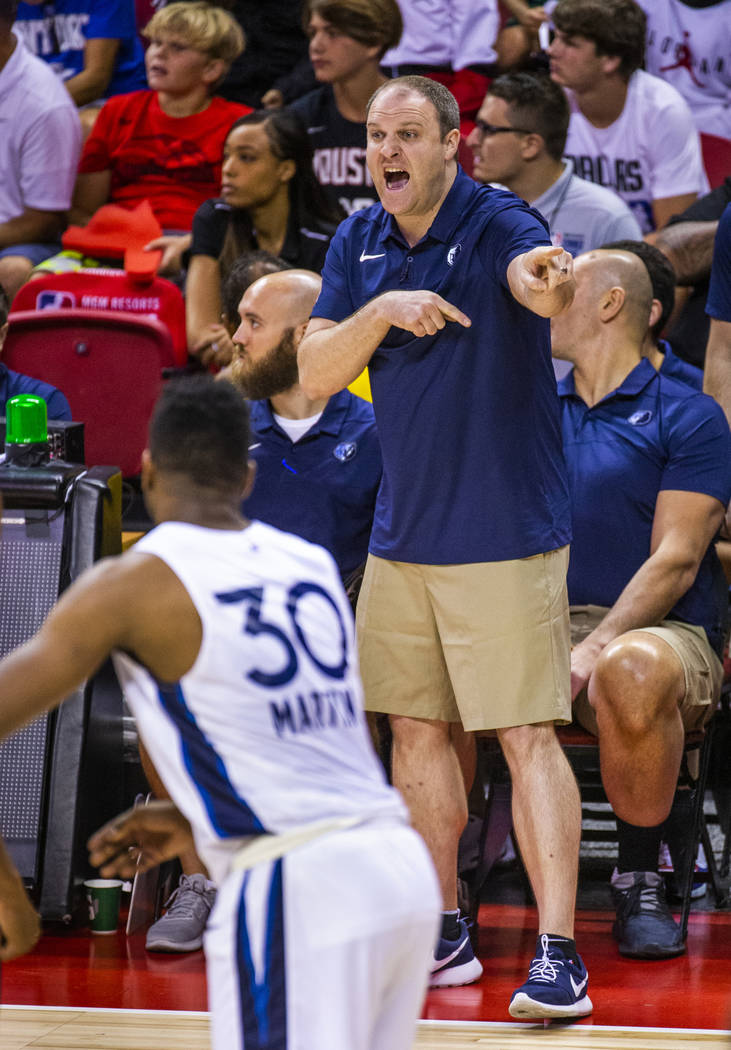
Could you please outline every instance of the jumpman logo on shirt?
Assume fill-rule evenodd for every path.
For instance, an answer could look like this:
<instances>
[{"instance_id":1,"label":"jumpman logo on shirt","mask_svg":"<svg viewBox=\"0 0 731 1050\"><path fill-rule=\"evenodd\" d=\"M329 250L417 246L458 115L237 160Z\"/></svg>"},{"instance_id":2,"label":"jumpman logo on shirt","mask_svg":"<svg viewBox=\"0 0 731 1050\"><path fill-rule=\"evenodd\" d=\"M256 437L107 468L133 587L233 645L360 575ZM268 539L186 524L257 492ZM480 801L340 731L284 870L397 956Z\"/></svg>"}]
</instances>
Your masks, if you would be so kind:
<instances>
[{"instance_id":1,"label":"jumpman logo on shirt","mask_svg":"<svg viewBox=\"0 0 731 1050\"><path fill-rule=\"evenodd\" d=\"M676 47L676 55L677 61L673 64L661 67L659 71L661 73L674 69L681 68L686 68L697 87L703 88L704 86L695 76L692 63L692 52L688 42L690 35L688 31L683 31L684 42Z\"/></svg>"}]
</instances>

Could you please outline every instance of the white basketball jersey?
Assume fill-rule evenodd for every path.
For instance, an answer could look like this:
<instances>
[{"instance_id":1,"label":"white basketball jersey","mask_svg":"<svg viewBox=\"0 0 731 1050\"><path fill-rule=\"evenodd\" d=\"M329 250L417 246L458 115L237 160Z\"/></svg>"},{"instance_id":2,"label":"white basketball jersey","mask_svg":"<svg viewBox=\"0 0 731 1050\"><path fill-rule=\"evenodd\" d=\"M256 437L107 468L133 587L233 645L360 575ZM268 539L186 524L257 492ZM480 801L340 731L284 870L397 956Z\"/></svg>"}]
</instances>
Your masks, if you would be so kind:
<instances>
[{"instance_id":1,"label":"white basketball jersey","mask_svg":"<svg viewBox=\"0 0 731 1050\"><path fill-rule=\"evenodd\" d=\"M680 94L662 79L639 70L629 80L625 105L619 117L606 128L596 128L581 113L571 90L567 90L571 112L565 155L572 161L575 173L581 177L612 189L629 204L644 234L654 228L652 201L691 193L704 194L709 188L702 160L699 136L687 104Z\"/></svg>"},{"instance_id":2,"label":"white basketball jersey","mask_svg":"<svg viewBox=\"0 0 731 1050\"><path fill-rule=\"evenodd\" d=\"M256 521L241 531L214 530L175 521L158 526L139 541L134 551L156 555L170 567L185 586L199 614L204 634L195 666L177 683L162 683L125 653L113 653L115 667L146 747L173 800L193 826L197 848L215 881L221 881L242 838L263 833L281 834L318 821L350 817L407 820L402 798L387 784L365 725L352 615L333 559L322 548Z\"/></svg>"},{"instance_id":3,"label":"white basketball jersey","mask_svg":"<svg viewBox=\"0 0 731 1050\"><path fill-rule=\"evenodd\" d=\"M688 102L699 131L731 140L731 0L726 0L704 8L695 8L676 0L639 0L647 16L646 70L659 76L674 86Z\"/></svg>"}]
</instances>

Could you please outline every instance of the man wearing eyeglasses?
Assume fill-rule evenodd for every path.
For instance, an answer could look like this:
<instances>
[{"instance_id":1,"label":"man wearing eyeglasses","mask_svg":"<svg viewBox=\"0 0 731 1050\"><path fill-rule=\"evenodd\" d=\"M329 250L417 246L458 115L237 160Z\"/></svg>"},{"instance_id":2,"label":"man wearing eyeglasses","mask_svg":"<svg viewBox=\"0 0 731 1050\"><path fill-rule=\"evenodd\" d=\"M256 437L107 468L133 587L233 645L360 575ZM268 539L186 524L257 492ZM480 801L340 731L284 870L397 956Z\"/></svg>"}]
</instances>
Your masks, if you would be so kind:
<instances>
[{"instance_id":1,"label":"man wearing eyeglasses","mask_svg":"<svg viewBox=\"0 0 731 1050\"><path fill-rule=\"evenodd\" d=\"M298 354L301 386L310 398L328 396L350 383L368 363L384 466L358 613L360 659L369 709L390 714L393 735L393 777L433 855L440 878L444 909L441 938L434 952L431 986L460 985L478 980L482 972L457 908L457 844L467 818L465 790L455 747L460 730L496 730L512 774L516 830L538 902L539 938L528 980L510 1000L513 1017L578 1017L591 1012L586 970L572 940L581 809L576 784L555 735L554 722L570 718L565 576L570 513L546 318L565 310L573 297L572 257L550 243L542 218L512 193L477 184L458 169L459 113L455 98L440 83L409 75L386 83L371 98L367 119L367 162L381 203L351 215L336 231L323 269L323 288Z\"/></svg>"},{"instance_id":2,"label":"man wearing eyeglasses","mask_svg":"<svg viewBox=\"0 0 731 1050\"><path fill-rule=\"evenodd\" d=\"M473 177L480 182L499 183L523 198L544 216L549 225L552 243L562 245L572 256L614 240L640 240L642 236L639 224L626 204L613 191L574 176L570 163L562 159L571 113L563 90L547 77L526 72L508 73L493 81L486 95L467 143L474 153Z\"/></svg>"}]
</instances>

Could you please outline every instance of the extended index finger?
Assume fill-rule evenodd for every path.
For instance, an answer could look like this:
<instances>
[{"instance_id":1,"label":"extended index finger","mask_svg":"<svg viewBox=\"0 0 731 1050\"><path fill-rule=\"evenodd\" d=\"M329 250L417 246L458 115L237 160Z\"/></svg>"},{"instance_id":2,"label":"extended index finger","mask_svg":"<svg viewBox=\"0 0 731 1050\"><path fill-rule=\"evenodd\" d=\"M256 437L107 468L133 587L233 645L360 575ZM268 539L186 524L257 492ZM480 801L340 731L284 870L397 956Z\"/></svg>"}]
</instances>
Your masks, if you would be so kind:
<instances>
[{"instance_id":1,"label":"extended index finger","mask_svg":"<svg viewBox=\"0 0 731 1050\"><path fill-rule=\"evenodd\" d=\"M461 324L465 327L471 327L471 322L470 318L455 306L435 293L436 304L441 313L449 320L455 321Z\"/></svg>"}]
</instances>

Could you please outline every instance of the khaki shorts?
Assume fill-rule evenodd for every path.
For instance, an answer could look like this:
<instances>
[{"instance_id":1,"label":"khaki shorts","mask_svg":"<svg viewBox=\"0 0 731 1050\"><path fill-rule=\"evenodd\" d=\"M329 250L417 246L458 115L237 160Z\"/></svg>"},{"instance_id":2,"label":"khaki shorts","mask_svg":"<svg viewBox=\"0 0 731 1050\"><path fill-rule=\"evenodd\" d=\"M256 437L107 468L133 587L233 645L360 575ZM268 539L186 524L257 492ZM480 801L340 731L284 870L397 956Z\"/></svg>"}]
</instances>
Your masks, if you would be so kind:
<instances>
[{"instance_id":1,"label":"khaki shorts","mask_svg":"<svg viewBox=\"0 0 731 1050\"><path fill-rule=\"evenodd\" d=\"M566 578L568 546L554 551L519 560L440 566L393 562L369 555L357 608L358 641L366 704L368 710L438 721L461 722L466 730L484 730L549 721L570 722L570 654Z\"/></svg>"},{"instance_id":2,"label":"khaki shorts","mask_svg":"<svg viewBox=\"0 0 731 1050\"><path fill-rule=\"evenodd\" d=\"M705 631L701 627L671 620L662 620L658 626L641 628L642 632L658 636L672 648L678 657L682 666L685 680L685 692L679 707L685 731L701 729L711 716L719 699L723 675L723 668L721 662L711 647ZM598 624L609 610L605 607L589 605L585 606L572 606L570 610L572 646L582 641ZM594 711L589 702L586 689L582 689L574 701L574 714L577 721L585 728L597 736L598 730Z\"/></svg>"}]
</instances>

